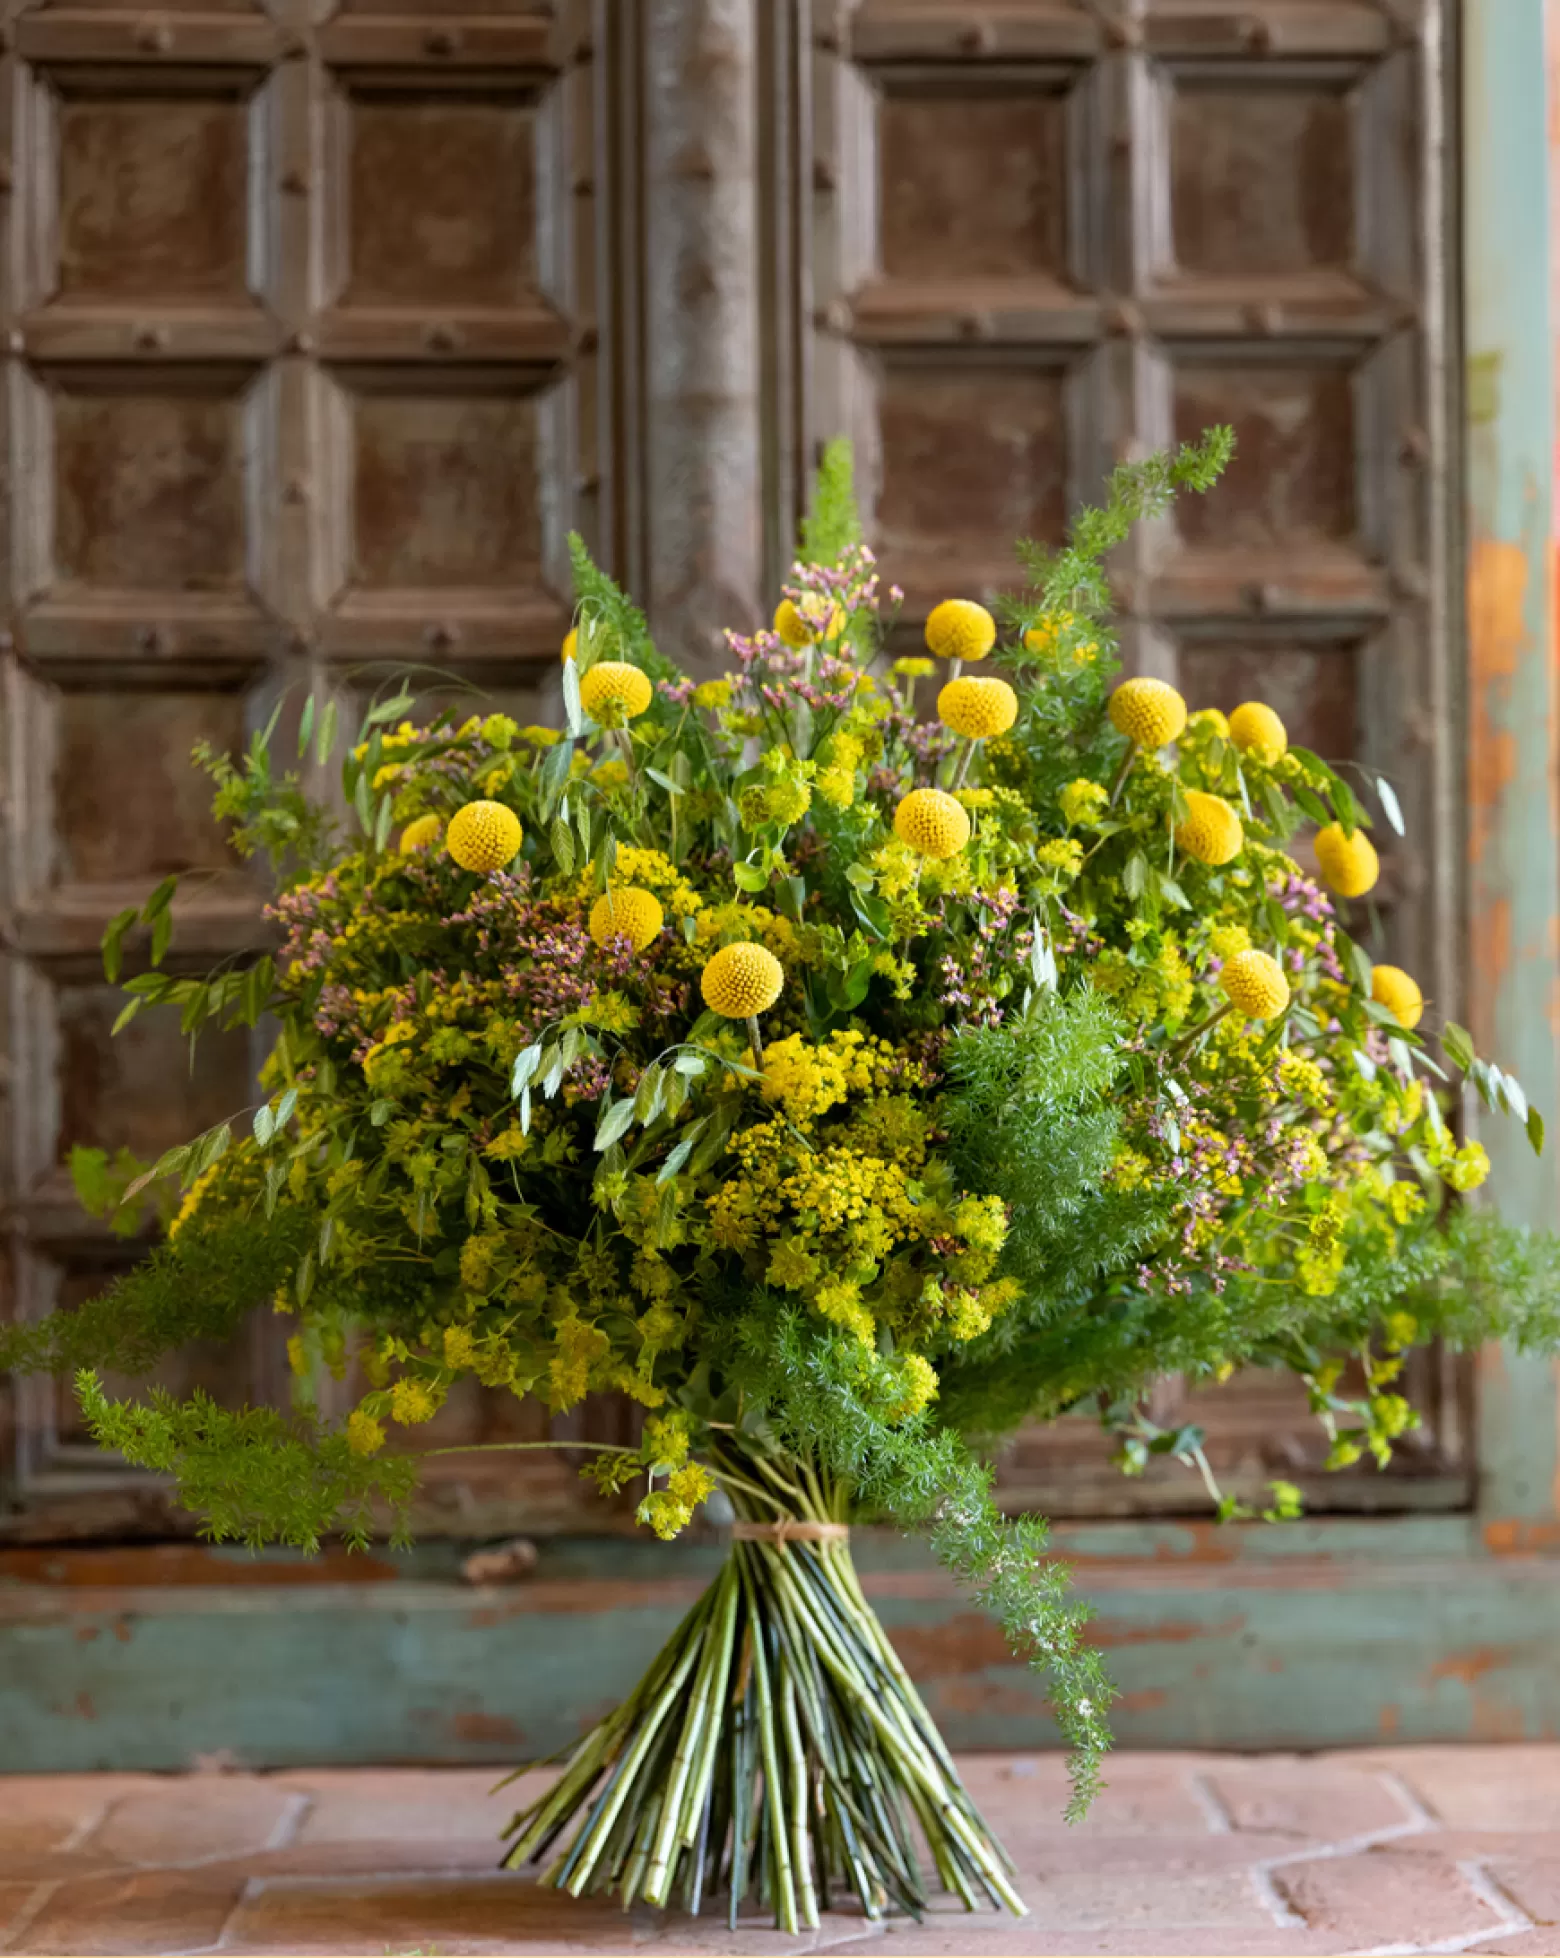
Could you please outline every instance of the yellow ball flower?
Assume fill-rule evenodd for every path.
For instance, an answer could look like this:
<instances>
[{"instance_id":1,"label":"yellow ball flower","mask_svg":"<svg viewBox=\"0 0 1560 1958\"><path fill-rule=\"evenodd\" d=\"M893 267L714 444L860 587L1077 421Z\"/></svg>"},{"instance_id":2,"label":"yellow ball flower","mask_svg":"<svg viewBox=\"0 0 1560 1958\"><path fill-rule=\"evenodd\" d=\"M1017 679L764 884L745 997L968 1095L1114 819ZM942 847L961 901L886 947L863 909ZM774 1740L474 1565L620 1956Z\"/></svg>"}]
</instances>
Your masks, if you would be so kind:
<instances>
[{"instance_id":1,"label":"yellow ball flower","mask_svg":"<svg viewBox=\"0 0 1560 1958\"><path fill-rule=\"evenodd\" d=\"M708 1007L729 1019L746 1019L768 1010L778 998L783 984L783 970L774 956L764 946L752 943L736 943L722 947L710 958L701 975L701 991Z\"/></svg>"},{"instance_id":2,"label":"yellow ball flower","mask_svg":"<svg viewBox=\"0 0 1560 1958\"><path fill-rule=\"evenodd\" d=\"M507 806L489 800L476 800L466 804L451 817L446 836L446 847L453 860L467 871L486 872L500 869L511 862L521 847L523 832L519 820Z\"/></svg>"},{"instance_id":3,"label":"yellow ball flower","mask_svg":"<svg viewBox=\"0 0 1560 1958\"><path fill-rule=\"evenodd\" d=\"M786 645L794 650L802 650L817 639L830 640L838 638L848 623L846 613L837 603L831 605L826 623L820 628L813 627L791 599L782 599L773 616L773 629Z\"/></svg>"},{"instance_id":4,"label":"yellow ball flower","mask_svg":"<svg viewBox=\"0 0 1560 1958\"><path fill-rule=\"evenodd\" d=\"M1346 838L1340 825L1333 823L1319 830L1315 839L1315 851L1324 880L1334 892L1346 898L1356 898L1369 892L1378 881L1380 865L1376 849L1363 829L1356 829L1352 836Z\"/></svg>"},{"instance_id":5,"label":"yellow ball flower","mask_svg":"<svg viewBox=\"0 0 1560 1958\"><path fill-rule=\"evenodd\" d=\"M1268 953L1253 948L1237 954L1224 965L1219 975L1221 987L1237 1011L1251 1018L1267 1021L1279 1017L1289 1005L1290 991L1287 979L1279 963Z\"/></svg>"},{"instance_id":6,"label":"yellow ball flower","mask_svg":"<svg viewBox=\"0 0 1560 1958\"><path fill-rule=\"evenodd\" d=\"M1423 1015L1425 1001L1420 987L1410 974L1394 965L1378 964L1373 968L1371 992L1373 1000L1391 1012L1404 1029L1414 1029Z\"/></svg>"},{"instance_id":7,"label":"yellow ball flower","mask_svg":"<svg viewBox=\"0 0 1560 1958\"><path fill-rule=\"evenodd\" d=\"M575 659L577 650L578 633L576 628L571 628L563 640L561 650L561 661L571 661Z\"/></svg>"},{"instance_id":8,"label":"yellow ball flower","mask_svg":"<svg viewBox=\"0 0 1560 1958\"><path fill-rule=\"evenodd\" d=\"M1222 797L1189 789L1186 793L1188 812L1186 819L1175 827L1175 843L1183 854L1206 865L1217 866L1230 862L1240 853L1244 842L1243 826L1237 813Z\"/></svg>"},{"instance_id":9,"label":"yellow ball flower","mask_svg":"<svg viewBox=\"0 0 1560 1958\"><path fill-rule=\"evenodd\" d=\"M1288 736L1284 723L1272 708L1261 702L1248 702L1237 707L1229 717L1229 737L1238 748L1271 765L1279 760L1288 750Z\"/></svg>"},{"instance_id":10,"label":"yellow ball flower","mask_svg":"<svg viewBox=\"0 0 1560 1958\"><path fill-rule=\"evenodd\" d=\"M401 834L399 845L401 854L409 855L429 847L440 839L444 826L441 818L434 814L425 814L408 824Z\"/></svg>"},{"instance_id":11,"label":"yellow ball flower","mask_svg":"<svg viewBox=\"0 0 1560 1958\"><path fill-rule=\"evenodd\" d=\"M939 861L950 859L965 847L971 837L968 813L952 795L938 789L924 788L912 791L898 803L894 817L894 829L899 838L920 855Z\"/></svg>"},{"instance_id":12,"label":"yellow ball flower","mask_svg":"<svg viewBox=\"0 0 1560 1958\"><path fill-rule=\"evenodd\" d=\"M956 733L971 739L984 739L1003 734L1015 724L1018 710L1017 698L1013 688L1001 679L964 676L951 681L942 688L938 697L938 714L944 725Z\"/></svg>"},{"instance_id":13,"label":"yellow ball flower","mask_svg":"<svg viewBox=\"0 0 1560 1958\"><path fill-rule=\"evenodd\" d=\"M1184 729L1188 717L1184 698L1164 681L1140 676L1127 681L1115 689L1109 703L1109 717L1116 728L1143 750L1154 751L1176 739Z\"/></svg>"},{"instance_id":14,"label":"yellow ball flower","mask_svg":"<svg viewBox=\"0 0 1560 1958\"><path fill-rule=\"evenodd\" d=\"M627 662L599 661L582 676L580 683L581 702L586 712L603 727L619 727L642 714L650 707L653 692L651 680L641 669Z\"/></svg>"},{"instance_id":15,"label":"yellow ball flower","mask_svg":"<svg viewBox=\"0 0 1560 1958\"><path fill-rule=\"evenodd\" d=\"M604 894L594 903L589 920L589 930L594 943L603 947L616 937L628 937L635 952L641 952L660 934L665 917L661 904L653 894L643 889L627 887Z\"/></svg>"},{"instance_id":16,"label":"yellow ball flower","mask_svg":"<svg viewBox=\"0 0 1560 1958\"><path fill-rule=\"evenodd\" d=\"M934 607L925 624L925 640L930 650L939 657L972 661L981 659L991 650L996 638L996 623L984 606L969 600L948 599Z\"/></svg>"},{"instance_id":17,"label":"yellow ball flower","mask_svg":"<svg viewBox=\"0 0 1560 1958\"><path fill-rule=\"evenodd\" d=\"M1231 732L1230 723L1222 711L1215 708L1207 708L1190 714L1188 718L1188 731L1208 732L1222 739L1229 740Z\"/></svg>"}]
</instances>

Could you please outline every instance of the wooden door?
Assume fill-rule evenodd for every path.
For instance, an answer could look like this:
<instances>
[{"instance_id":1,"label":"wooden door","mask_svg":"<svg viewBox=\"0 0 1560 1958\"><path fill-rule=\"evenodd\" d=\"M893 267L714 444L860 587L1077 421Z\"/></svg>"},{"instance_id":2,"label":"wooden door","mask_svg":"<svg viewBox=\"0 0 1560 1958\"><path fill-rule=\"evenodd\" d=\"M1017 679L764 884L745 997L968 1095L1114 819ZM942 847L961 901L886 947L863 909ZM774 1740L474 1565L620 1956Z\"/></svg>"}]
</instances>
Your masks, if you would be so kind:
<instances>
[{"instance_id":1,"label":"wooden door","mask_svg":"<svg viewBox=\"0 0 1560 1958\"><path fill-rule=\"evenodd\" d=\"M62 1166L72 1142L152 1152L249 1102L257 1054L245 1037L204 1040L195 1058L155 1015L110 1042L117 1002L96 964L102 924L169 869L200 870L179 909L174 958L194 970L260 942L259 891L213 830L189 745L237 746L285 688L330 687L352 702L397 663L425 668L428 694L474 683L534 719L568 615L563 536L577 526L648 603L665 640L700 664L773 598L816 444L838 430L854 436L870 522L888 573L908 589L907 632L937 597L1012 585L1011 538L1054 537L1113 462L1231 419L1241 450L1224 488L1135 545L1118 567L1126 655L1207 705L1270 698L1300 741L1386 768L1398 783L1415 847L1387 853L1383 929L1447 1011L1456 1011L1457 839L1448 651L1445 364L1452 328L1442 249L1440 1L1159 0L1092 6L1061 0L492 0L472 14L427 0L203 0L200 5L48 0L9 8L0 86L9 119L3 309L10 528L5 584L8 1310L31 1314L99 1286L128 1249L81 1217ZM1391 1476L1316 1477L1320 1440L1295 1392L1262 1376L1193 1398L1166 1382L1155 1418L1206 1421L1213 1463L1242 1494L1281 1474L1333 1507L1457 1506L1468 1500L1467 1375L1431 1355L1415 1382L1427 1424ZM4 1535L36 1539L181 1530L155 1485L103 1462L77 1432L69 1389L24 1381L4 1406ZM426 1496L423 1528L458 1535L622 1525L583 1493L567 1458L453 1457ZM1199 1509L1201 1487L1179 1466L1124 1483L1093 1427L1074 1421L1020 1438L1003 1465L1010 1498L1068 1516ZM165 1376L236 1399L286 1395L275 1330L261 1321L230 1350L184 1356ZM542 1417L479 1389L440 1416L439 1441L541 1438ZM631 1413L603 1405L556 1427L616 1439Z\"/></svg>"},{"instance_id":2,"label":"wooden door","mask_svg":"<svg viewBox=\"0 0 1560 1958\"><path fill-rule=\"evenodd\" d=\"M1454 329L1445 263L1442 163L1445 10L1433 0L1300 6L1289 0L1164 0L1077 6L1050 0L863 0L813 11L813 427L854 435L886 574L905 586L907 635L939 597L1013 589L1012 538L1059 541L1068 510L1095 495L1110 466L1232 422L1237 458L1218 490L1133 540L1115 568L1126 663L1179 685L1194 707L1270 701L1300 744L1385 771L1399 789L1411 841L1385 838L1378 944L1420 974L1450 1018L1459 1012L1457 760L1446 583L1449 559L1447 360ZM1164 1382L1148 1411L1160 1427L1199 1423L1225 1486L1251 1497L1273 1476L1300 1483L1312 1508L1462 1507L1470 1499L1469 1372L1432 1353L1419 1358L1411 1388L1424 1420L1389 1473L1320 1474L1327 1444L1292 1379L1255 1372L1208 1394ZM1018 1438L1002 1465L1008 1497L1055 1515L1163 1513L1206 1503L1198 1478L1162 1457L1142 1480L1123 1481L1094 1427L1070 1420Z\"/></svg>"}]
</instances>

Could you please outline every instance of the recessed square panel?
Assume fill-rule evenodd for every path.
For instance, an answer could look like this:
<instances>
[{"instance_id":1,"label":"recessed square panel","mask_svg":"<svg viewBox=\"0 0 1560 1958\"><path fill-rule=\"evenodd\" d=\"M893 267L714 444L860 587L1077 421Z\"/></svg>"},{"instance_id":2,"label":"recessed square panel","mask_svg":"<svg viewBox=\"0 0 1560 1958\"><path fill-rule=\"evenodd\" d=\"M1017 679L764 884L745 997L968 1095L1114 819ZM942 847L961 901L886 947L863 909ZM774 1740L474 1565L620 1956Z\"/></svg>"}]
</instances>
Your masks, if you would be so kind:
<instances>
[{"instance_id":1,"label":"recessed square panel","mask_svg":"<svg viewBox=\"0 0 1560 1958\"><path fill-rule=\"evenodd\" d=\"M1356 429L1351 372L1342 364L1212 361L1178 364L1173 371L1175 439L1194 442L1213 424L1229 423L1236 433L1235 458L1211 494L1178 500L1175 521L1186 544L1226 552L1247 550L1292 553L1307 547L1348 545L1358 531L1355 480Z\"/></svg>"},{"instance_id":2,"label":"recessed square panel","mask_svg":"<svg viewBox=\"0 0 1560 1958\"><path fill-rule=\"evenodd\" d=\"M515 306L533 295L536 282L536 120L533 99L508 95L373 93L353 93L346 106L349 151L345 305L453 309Z\"/></svg>"},{"instance_id":3,"label":"recessed square panel","mask_svg":"<svg viewBox=\"0 0 1560 1958\"><path fill-rule=\"evenodd\" d=\"M1358 647L1352 643L1324 642L1312 644L1196 641L1182 645L1177 662L1181 689L1194 708L1215 707L1227 712L1244 702L1256 700L1271 705L1284 722L1292 741L1336 762L1354 757L1357 745Z\"/></svg>"},{"instance_id":4,"label":"recessed square panel","mask_svg":"<svg viewBox=\"0 0 1560 1958\"><path fill-rule=\"evenodd\" d=\"M62 1162L77 1142L113 1150L126 1145L142 1157L153 1158L230 1116L240 1115L254 1099L249 1031L202 1031L192 1055L189 1039L181 1034L176 1010L145 1011L115 1038L110 1032L126 1000L120 989L105 983L62 984L56 992L59 1131L55 1158Z\"/></svg>"},{"instance_id":5,"label":"recessed square panel","mask_svg":"<svg viewBox=\"0 0 1560 1958\"><path fill-rule=\"evenodd\" d=\"M538 584L542 557L539 396L508 388L462 391L443 386L420 391L409 381L405 391L365 390L352 396L352 498L350 582L358 590L525 587Z\"/></svg>"},{"instance_id":6,"label":"recessed square panel","mask_svg":"<svg viewBox=\"0 0 1560 1958\"><path fill-rule=\"evenodd\" d=\"M961 82L959 86L890 83L882 98L878 114L881 270L887 277L909 279L1067 277L1067 97L1060 88L981 88Z\"/></svg>"},{"instance_id":7,"label":"recessed square panel","mask_svg":"<svg viewBox=\"0 0 1560 1958\"><path fill-rule=\"evenodd\" d=\"M196 376L185 382L174 378L108 379L98 384L74 374L51 389L54 477L54 579L75 587L198 592L238 591L245 584L245 437L243 384Z\"/></svg>"},{"instance_id":8,"label":"recessed square panel","mask_svg":"<svg viewBox=\"0 0 1560 1958\"><path fill-rule=\"evenodd\" d=\"M1170 206L1172 259L1181 274L1210 277L1278 275L1349 266L1354 256L1356 188L1351 105L1347 94L1335 84L1180 81L1173 86L1170 110Z\"/></svg>"},{"instance_id":9,"label":"recessed square panel","mask_svg":"<svg viewBox=\"0 0 1560 1958\"><path fill-rule=\"evenodd\" d=\"M232 868L234 860L210 811L214 785L189 759L193 743L204 736L220 753L241 750L245 740L242 697L234 693L100 690L62 692L56 701L56 755L53 802L58 874L66 882L96 883L156 880L176 870Z\"/></svg>"},{"instance_id":10,"label":"recessed square panel","mask_svg":"<svg viewBox=\"0 0 1560 1958\"><path fill-rule=\"evenodd\" d=\"M877 512L880 551L887 577L902 575L899 560L945 561L967 556L976 564L1012 566L1011 547L1018 538L1058 539L1065 524L1067 452L1064 373L1057 367L988 364L962 359L945 361L895 360L885 363L879 388L882 485Z\"/></svg>"},{"instance_id":11,"label":"recessed square panel","mask_svg":"<svg viewBox=\"0 0 1560 1958\"><path fill-rule=\"evenodd\" d=\"M138 300L166 304L247 300L248 124L246 104L238 92L68 93L58 105L58 297L66 301L115 303Z\"/></svg>"}]
</instances>

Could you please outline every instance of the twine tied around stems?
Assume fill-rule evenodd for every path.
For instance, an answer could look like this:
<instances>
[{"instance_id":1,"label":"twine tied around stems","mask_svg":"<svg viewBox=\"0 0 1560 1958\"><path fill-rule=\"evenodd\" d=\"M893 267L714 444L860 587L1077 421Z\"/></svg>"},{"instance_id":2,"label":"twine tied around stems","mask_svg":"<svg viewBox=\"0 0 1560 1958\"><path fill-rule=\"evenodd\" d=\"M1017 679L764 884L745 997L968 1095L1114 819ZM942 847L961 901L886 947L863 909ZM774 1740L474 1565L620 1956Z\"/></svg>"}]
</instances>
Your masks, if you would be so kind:
<instances>
[{"instance_id":1,"label":"twine tied around stems","mask_svg":"<svg viewBox=\"0 0 1560 1958\"><path fill-rule=\"evenodd\" d=\"M787 1517L771 1522L735 1521L730 1529L733 1540L777 1543L783 1545L789 1540L804 1541L837 1541L849 1538L850 1529L847 1524L825 1521L814 1521Z\"/></svg>"}]
</instances>

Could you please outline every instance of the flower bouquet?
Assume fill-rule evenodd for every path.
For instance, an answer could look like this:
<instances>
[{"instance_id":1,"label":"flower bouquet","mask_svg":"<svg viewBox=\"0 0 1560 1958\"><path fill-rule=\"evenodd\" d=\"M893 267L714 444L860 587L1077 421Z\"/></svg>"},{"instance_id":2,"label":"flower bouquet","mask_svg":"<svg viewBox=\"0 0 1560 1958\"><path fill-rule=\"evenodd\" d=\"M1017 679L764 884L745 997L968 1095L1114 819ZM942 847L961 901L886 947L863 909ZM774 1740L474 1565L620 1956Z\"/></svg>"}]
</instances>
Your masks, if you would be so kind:
<instances>
[{"instance_id":1,"label":"flower bouquet","mask_svg":"<svg viewBox=\"0 0 1560 1958\"><path fill-rule=\"evenodd\" d=\"M916 1525L1039 1668L1073 1753L1076 1813L1095 1790L1111 1693L1040 1520L1000 1514L982 1451L1021 1422L1091 1406L1118 1436L1126 1469L1171 1452L1212 1478L1194 1430L1156 1430L1142 1398L1166 1371L1212 1380L1254 1363L1300 1374L1339 1464L1387 1455L1416 1417L1394 1383L1414 1342L1556 1335L1553 1250L1454 1200L1488 1169L1479 1143L1458 1140L1415 979L1368 952L1372 810L1396 819L1391 789L1294 746L1269 706L1196 712L1158 679L1115 680L1102 560L1137 518L1214 484L1232 440L1216 429L1201 444L1119 471L1058 553L1022 546L1028 586L999 611L950 597L925 621L926 654L892 658L894 606L858 533L844 448L830 450L773 629L731 637L731 673L695 684L655 650L642 616L575 543L576 622L563 648L561 726L443 712L418 722L409 692L374 702L340 762L341 801L322 805L276 760L276 721L237 759L199 750L236 848L272 865L277 950L198 980L165 973L173 878L107 931L108 974L136 947L123 1015L177 1009L185 1026L277 1024L257 1107L146 1167L78 1151L83 1192L124 1219L166 1192L166 1241L78 1311L0 1330L0 1366L69 1369L99 1441L170 1477L211 1536L306 1546L403 1523L418 1478L417 1434L462 1376L565 1412L592 1394L628 1395L646 1411L640 1443L592 1450L585 1472L670 1538L719 1490L732 1535L728 1560L629 1698L575 1744L550 1790L513 1820L506 1860L566 1889L664 1905L755 1897L791 1932L845 1891L870 1915L923 1907L927 1874L967 1904L1022 1909L1009 1869L855 1578L848 1537L856 1517ZM223 1336L256 1306L288 1315L297 1399L289 1410L106 1395L97 1370L141 1371L191 1336ZM1443 1061L1543 1140L1515 1081L1443 1025ZM296 749L323 770L338 748L336 707L307 700ZM352 1366L362 1391L344 1419L322 1417L309 1383ZM1319 882L1288 851L1310 829ZM1294 1512L1295 1491L1275 1483L1268 1516Z\"/></svg>"}]
</instances>

